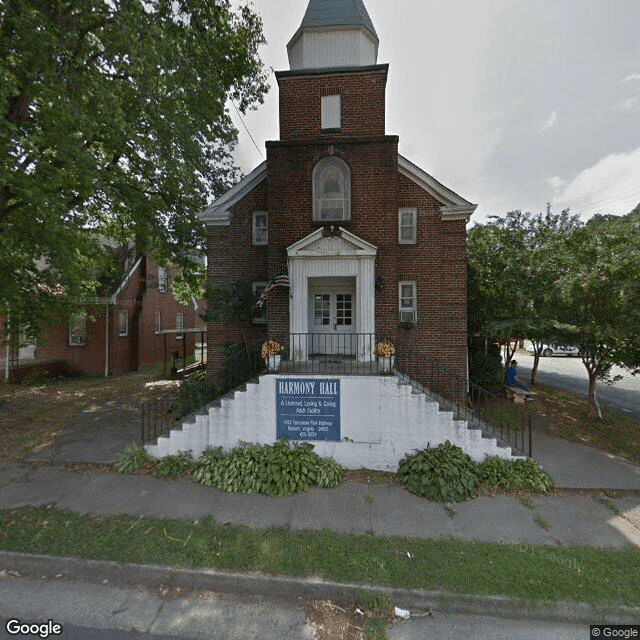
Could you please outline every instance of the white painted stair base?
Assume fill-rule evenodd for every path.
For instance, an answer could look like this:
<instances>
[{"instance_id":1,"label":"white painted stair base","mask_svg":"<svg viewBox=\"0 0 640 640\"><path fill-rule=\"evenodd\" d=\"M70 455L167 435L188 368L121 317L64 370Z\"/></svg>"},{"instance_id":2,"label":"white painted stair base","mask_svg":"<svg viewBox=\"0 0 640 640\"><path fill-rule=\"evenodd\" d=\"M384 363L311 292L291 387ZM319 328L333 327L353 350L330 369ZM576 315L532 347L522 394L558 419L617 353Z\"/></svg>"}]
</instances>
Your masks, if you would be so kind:
<instances>
[{"instance_id":1,"label":"white painted stair base","mask_svg":"<svg viewBox=\"0 0 640 640\"><path fill-rule=\"evenodd\" d=\"M481 461L488 455L495 455L508 459L514 457L510 448L498 446L496 439L483 437L481 430L468 428L466 421L454 420L452 412L441 411L438 403L392 376L338 376L324 375L322 379L340 379L341 425L341 442L314 441L315 451L320 457L330 457L343 467L351 469L366 468L380 470L395 471L405 454L449 441L461 448L476 461ZM247 383L246 389L221 399L218 407L211 404L206 411L193 416L179 428L172 430L168 437L160 437L156 444L146 445L147 452L157 458L189 450L196 459L208 447L221 447L226 452L243 443L272 444L276 441L276 379L307 379L311 376L268 374L260 377L259 383Z\"/></svg>"}]
</instances>

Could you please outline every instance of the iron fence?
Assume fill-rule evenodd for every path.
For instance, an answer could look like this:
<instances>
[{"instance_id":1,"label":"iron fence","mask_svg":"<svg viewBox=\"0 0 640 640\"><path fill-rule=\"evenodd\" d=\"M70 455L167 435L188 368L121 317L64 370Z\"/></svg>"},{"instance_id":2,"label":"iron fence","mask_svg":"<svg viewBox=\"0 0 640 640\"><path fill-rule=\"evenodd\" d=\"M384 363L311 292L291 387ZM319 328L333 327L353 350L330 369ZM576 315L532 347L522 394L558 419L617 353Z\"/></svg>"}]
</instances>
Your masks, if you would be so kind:
<instances>
[{"instance_id":1,"label":"iron fence","mask_svg":"<svg viewBox=\"0 0 640 640\"><path fill-rule=\"evenodd\" d=\"M411 385L436 400L445 408L451 410L458 419L466 420L469 426L479 428L519 452L530 457L532 453L532 414L526 407L516 406L471 382L468 378L436 361L428 358L421 351L411 347L404 346L398 349L396 355L397 375Z\"/></svg>"},{"instance_id":2,"label":"iron fence","mask_svg":"<svg viewBox=\"0 0 640 640\"><path fill-rule=\"evenodd\" d=\"M278 371L282 373L307 374L326 374L395 375L411 386L435 400L444 408L452 411L457 419L466 420L469 426L479 428L520 453L532 456L532 414L527 410L508 403L503 399L476 385L459 373L425 356L423 352L397 340L372 333L290 333L285 335L269 334L269 338L279 343L281 347ZM227 358L222 379L214 388L207 387L206 381L202 379L199 394L193 394L198 401L188 409L192 412L204 409L207 405L241 387L267 370L267 365L260 351L263 339L251 347L243 348ZM148 442L168 433L180 417L174 410L176 396L167 396L145 404L142 411L142 443ZM390 340L395 346L395 355L386 361L376 355L376 344Z\"/></svg>"},{"instance_id":3,"label":"iron fence","mask_svg":"<svg viewBox=\"0 0 640 640\"><path fill-rule=\"evenodd\" d=\"M177 418L173 410L176 394L168 394L159 398L142 403L141 414L141 444L151 442L159 437L167 435L177 425Z\"/></svg>"}]
</instances>

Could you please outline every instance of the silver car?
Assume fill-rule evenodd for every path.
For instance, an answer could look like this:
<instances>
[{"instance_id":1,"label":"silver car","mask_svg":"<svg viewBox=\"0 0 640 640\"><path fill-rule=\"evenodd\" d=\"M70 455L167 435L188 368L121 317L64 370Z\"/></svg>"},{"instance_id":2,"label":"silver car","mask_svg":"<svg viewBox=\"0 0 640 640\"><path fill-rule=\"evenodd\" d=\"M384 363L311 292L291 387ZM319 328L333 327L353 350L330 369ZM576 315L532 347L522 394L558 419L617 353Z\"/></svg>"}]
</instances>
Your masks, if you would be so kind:
<instances>
[{"instance_id":1,"label":"silver car","mask_svg":"<svg viewBox=\"0 0 640 640\"><path fill-rule=\"evenodd\" d=\"M572 356L580 356L579 346L573 345L545 344L542 347L541 355L546 357L559 355ZM533 354L534 350L532 345L526 348L529 353Z\"/></svg>"}]
</instances>

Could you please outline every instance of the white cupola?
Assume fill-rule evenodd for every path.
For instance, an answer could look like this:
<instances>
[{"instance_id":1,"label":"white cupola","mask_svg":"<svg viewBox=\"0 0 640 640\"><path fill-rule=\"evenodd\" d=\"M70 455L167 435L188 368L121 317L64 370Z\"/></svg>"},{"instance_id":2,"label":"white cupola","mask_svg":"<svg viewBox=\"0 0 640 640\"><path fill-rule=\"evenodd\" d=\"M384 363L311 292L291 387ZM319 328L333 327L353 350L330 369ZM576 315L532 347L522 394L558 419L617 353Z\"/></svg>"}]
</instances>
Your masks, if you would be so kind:
<instances>
[{"instance_id":1,"label":"white cupola","mask_svg":"<svg viewBox=\"0 0 640 640\"><path fill-rule=\"evenodd\" d=\"M310 0L300 27L287 46L290 70L366 67L376 65L379 40L370 18L362 0Z\"/></svg>"}]
</instances>

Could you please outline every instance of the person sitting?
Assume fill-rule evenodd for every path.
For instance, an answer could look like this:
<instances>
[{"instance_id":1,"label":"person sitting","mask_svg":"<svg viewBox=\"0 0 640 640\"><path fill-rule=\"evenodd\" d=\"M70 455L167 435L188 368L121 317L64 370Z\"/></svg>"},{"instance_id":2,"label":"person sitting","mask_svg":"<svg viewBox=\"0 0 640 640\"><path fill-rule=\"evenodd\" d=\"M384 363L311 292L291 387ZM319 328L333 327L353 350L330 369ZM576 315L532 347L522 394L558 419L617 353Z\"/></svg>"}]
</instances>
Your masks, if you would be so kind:
<instances>
[{"instance_id":1,"label":"person sitting","mask_svg":"<svg viewBox=\"0 0 640 640\"><path fill-rule=\"evenodd\" d=\"M517 364L516 360L512 360L508 369L506 373L506 386L521 389L529 393L529 389L522 381L517 372Z\"/></svg>"}]
</instances>

